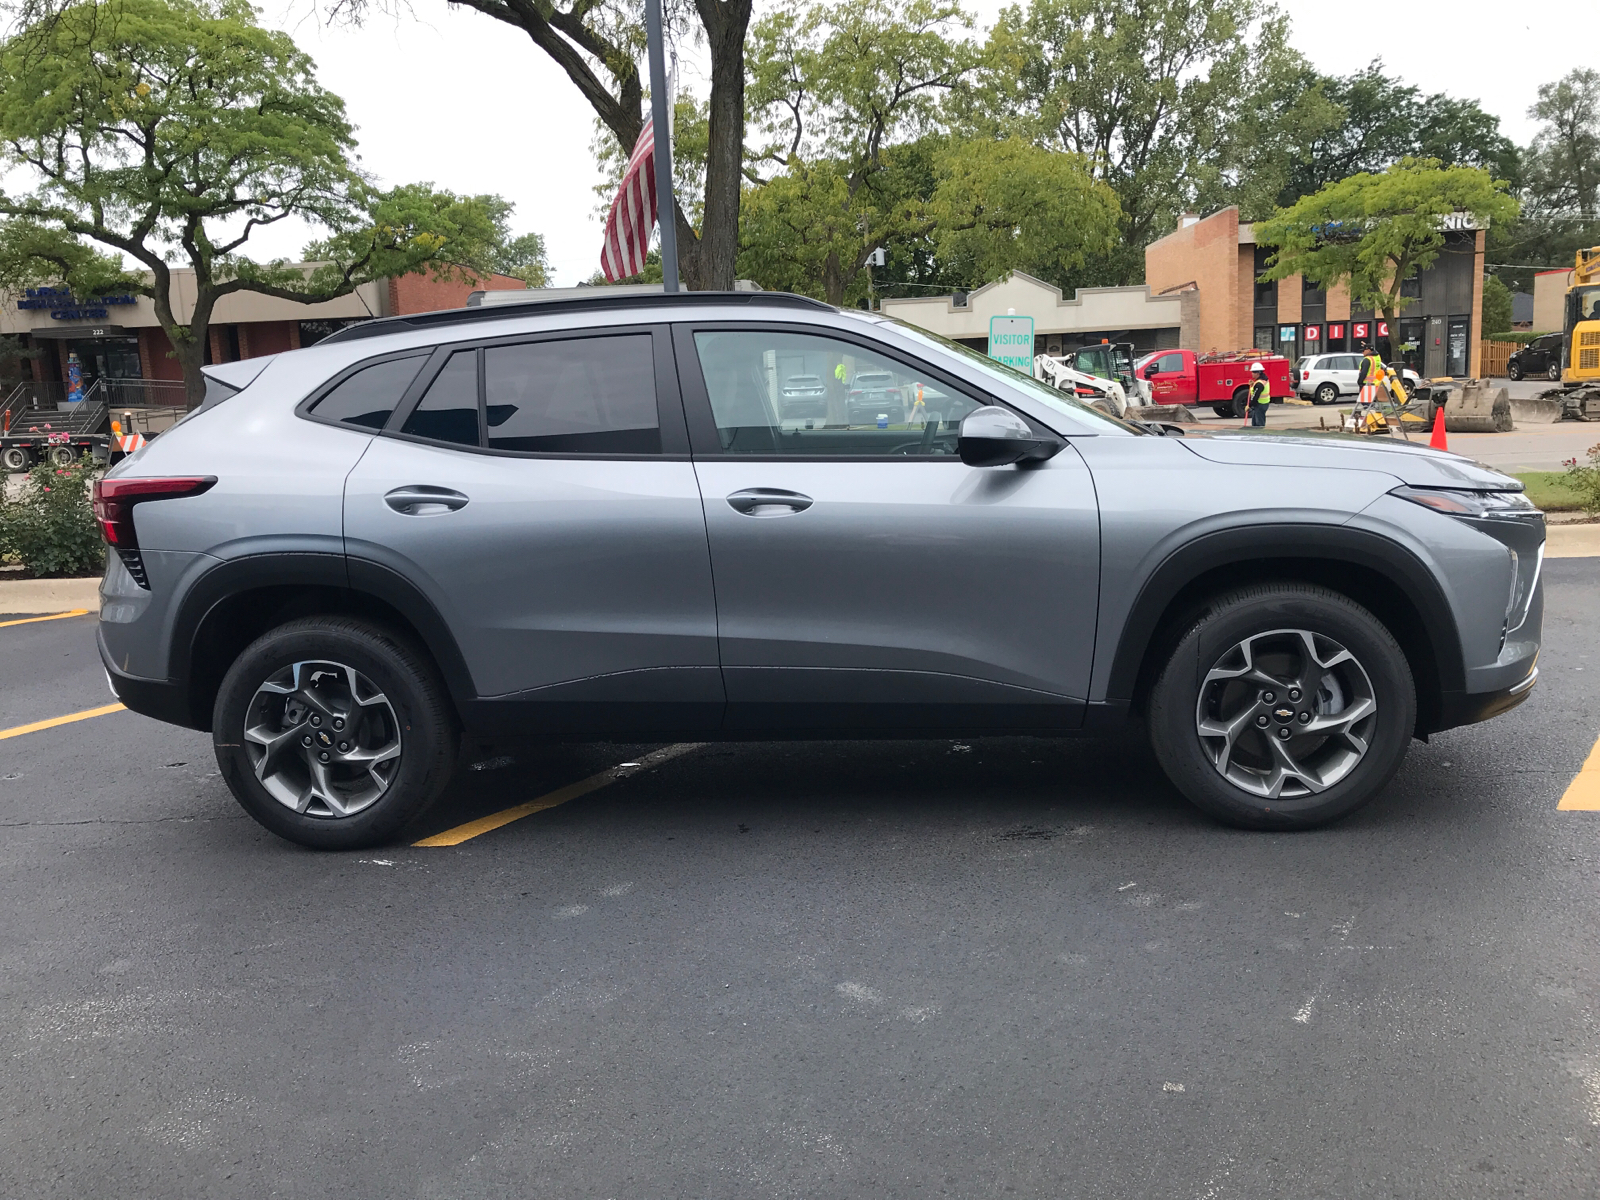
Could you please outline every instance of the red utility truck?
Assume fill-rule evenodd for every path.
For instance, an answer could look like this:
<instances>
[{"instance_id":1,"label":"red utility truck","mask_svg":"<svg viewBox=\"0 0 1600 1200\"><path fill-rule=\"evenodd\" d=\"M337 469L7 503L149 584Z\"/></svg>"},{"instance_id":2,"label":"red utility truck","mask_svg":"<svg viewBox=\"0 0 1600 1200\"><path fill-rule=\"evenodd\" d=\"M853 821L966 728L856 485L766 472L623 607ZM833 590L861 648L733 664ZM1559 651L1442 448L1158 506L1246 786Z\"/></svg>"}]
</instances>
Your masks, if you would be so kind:
<instances>
[{"instance_id":1,"label":"red utility truck","mask_svg":"<svg viewBox=\"0 0 1600 1200\"><path fill-rule=\"evenodd\" d=\"M1271 395L1274 400L1286 399L1295 395L1290 362L1286 357L1250 351L1224 354L1197 355L1193 350L1159 350L1146 355L1135 364L1135 375L1149 387L1151 404L1209 404L1219 416L1245 417L1247 389L1251 378L1250 364L1260 361L1266 369Z\"/></svg>"}]
</instances>

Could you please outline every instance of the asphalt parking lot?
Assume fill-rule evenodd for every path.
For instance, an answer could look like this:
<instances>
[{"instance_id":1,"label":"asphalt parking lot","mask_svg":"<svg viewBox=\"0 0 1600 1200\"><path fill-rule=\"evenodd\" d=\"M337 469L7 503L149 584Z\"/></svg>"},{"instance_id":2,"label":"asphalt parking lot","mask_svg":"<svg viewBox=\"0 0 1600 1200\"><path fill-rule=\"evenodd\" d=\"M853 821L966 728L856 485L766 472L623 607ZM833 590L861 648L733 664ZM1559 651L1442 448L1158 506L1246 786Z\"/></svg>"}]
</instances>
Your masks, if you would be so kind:
<instances>
[{"instance_id":1,"label":"asphalt parking lot","mask_svg":"<svg viewBox=\"0 0 1600 1200\"><path fill-rule=\"evenodd\" d=\"M1211 825L1170 790L1137 740L743 744L690 748L651 764L652 747L548 747L464 773L419 839L530 802L624 762L645 762L552 807L452 844L322 856L279 842L242 815L217 778L208 739L119 711L0 739L0 1195L20 1197L1067 1197L1593 1197L1600 1193L1600 813L1557 809L1600 732L1600 557L1548 562L1546 644L1534 698L1505 718L1417 744L1385 797L1341 826L1311 835L1242 834ZM0 731L109 704L86 617L0 626Z\"/></svg>"}]
</instances>

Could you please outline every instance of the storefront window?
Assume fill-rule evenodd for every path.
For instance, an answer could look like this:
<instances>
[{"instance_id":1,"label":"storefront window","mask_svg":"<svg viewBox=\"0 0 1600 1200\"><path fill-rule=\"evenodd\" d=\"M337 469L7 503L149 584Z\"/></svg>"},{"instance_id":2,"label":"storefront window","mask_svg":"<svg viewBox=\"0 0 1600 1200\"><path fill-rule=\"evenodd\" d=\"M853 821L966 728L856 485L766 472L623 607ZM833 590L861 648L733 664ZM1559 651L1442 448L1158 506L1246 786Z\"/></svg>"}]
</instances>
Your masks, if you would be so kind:
<instances>
[{"instance_id":1,"label":"storefront window","mask_svg":"<svg viewBox=\"0 0 1600 1200\"><path fill-rule=\"evenodd\" d=\"M1424 320L1420 318L1403 318L1398 323L1399 338L1398 343L1399 355L1406 366L1422 374L1422 348L1424 332Z\"/></svg>"},{"instance_id":2,"label":"storefront window","mask_svg":"<svg viewBox=\"0 0 1600 1200\"><path fill-rule=\"evenodd\" d=\"M1265 352L1270 353L1275 350L1275 331L1273 326L1255 326L1253 338L1253 348Z\"/></svg>"},{"instance_id":3,"label":"storefront window","mask_svg":"<svg viewBox=\"0 0 1600 1200\"><path fill-rule=\"evenodd\" d=\"M1453 376L1465 376L1468 372L1468 342L1469 320L1465 317L1451 317L1448 323L1446 372Z\"/></svg>"}]
</instances>

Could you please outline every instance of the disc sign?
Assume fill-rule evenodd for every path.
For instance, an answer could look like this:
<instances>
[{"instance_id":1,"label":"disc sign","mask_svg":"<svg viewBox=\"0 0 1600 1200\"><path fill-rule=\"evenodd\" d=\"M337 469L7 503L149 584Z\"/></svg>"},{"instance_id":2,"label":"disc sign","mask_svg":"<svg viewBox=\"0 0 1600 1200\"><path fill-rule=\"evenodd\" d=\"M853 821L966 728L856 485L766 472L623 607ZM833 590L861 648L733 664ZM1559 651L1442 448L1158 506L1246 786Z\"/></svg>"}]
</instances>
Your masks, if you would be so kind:
<instances>
[{"instance_id":1,"label":"disc sign","mask_svg":"<svg viewBox=\"0 0 1600 1200\"><path fill-rule=\"evenodd\" d=\"M1030 316L1008 316L991 316L987 356L1026 375L1032 376L1034 357L1034 319Z\"/></svg>"}]
</instances>

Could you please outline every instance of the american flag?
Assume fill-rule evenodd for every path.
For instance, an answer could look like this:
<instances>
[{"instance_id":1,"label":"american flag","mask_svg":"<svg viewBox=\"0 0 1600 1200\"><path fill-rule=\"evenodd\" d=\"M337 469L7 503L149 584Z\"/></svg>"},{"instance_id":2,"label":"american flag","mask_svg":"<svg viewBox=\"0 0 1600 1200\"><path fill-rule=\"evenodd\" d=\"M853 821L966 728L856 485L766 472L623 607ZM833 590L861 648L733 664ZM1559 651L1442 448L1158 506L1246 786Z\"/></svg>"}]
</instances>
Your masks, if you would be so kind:
<instances>
[{"instance_id":1,"label":"american flag","mask_svg":"<svg viewBox=\"0 0 1600 1200\"><path fill-rule=\"evenodd\" d=\"M653 120L646 121L628 162L622 181L607 218L601 261L602 271L610 283L638 274L643 270L651 236L657 217Z\"/></svg>"}]
</instances>

